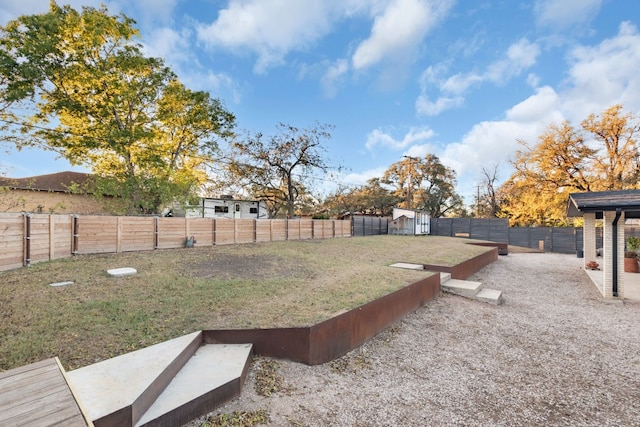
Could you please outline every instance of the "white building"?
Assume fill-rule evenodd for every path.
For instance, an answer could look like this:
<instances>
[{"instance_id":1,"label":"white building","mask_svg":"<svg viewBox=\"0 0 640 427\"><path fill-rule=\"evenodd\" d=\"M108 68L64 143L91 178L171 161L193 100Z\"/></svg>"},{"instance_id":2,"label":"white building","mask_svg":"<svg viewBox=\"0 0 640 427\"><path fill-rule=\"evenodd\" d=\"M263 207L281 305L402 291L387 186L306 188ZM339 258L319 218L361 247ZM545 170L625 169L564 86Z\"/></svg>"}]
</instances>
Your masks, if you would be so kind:
<instances>
[{"instance_id":1,"label":"white building","mask_svg":"<svg viewBox=\"0 0 640 427\"><path fill-rule=\"evenodd\" d=\"M229 197L224 197L218 198L201 198L199 206L191 206L186 208L186 217L222 218L237 219L268 219L269 217L266 205L263 201L247 200L235 200Z\"/></svg>"},{"instance_id":2,"label":"white building","mask_svg":"<svg viewBox=\"0 0 640 427\"><path fill-rule=\"evenodd\" d=\"M430 234L430 217L428 213L423 211L399 208L393 208L392 220L389 224L388 234L410 235L423 235Z\"/></svg>"}]
</instances>

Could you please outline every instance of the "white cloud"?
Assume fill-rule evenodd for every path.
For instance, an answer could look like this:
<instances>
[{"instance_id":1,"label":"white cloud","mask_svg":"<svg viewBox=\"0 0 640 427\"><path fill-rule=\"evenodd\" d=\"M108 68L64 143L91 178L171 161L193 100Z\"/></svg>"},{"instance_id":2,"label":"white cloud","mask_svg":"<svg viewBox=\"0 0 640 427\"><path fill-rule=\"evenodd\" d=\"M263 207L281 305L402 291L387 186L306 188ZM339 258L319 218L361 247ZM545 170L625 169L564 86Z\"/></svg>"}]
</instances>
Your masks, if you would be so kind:
<instances>
[{"instance_id":1,"label":"white cloud","mask_svg":"<svg viewBox=\"0 0 640 427\"><path fill-rule=\"evenodd\" d=\"M509 47L507 51L506 57L493 63L488 67L487 71L483 77L497 84L509 79L535 64L540 53L540 49L538 45L523 38Z\"/></svg>"},{"instance_id":2,"label":"white cloud","mask_svg":"<svg viewBox=\"0 0 640 427\"><path fill-rule=\"evenodd\" d=\"M565 84L568 89L562 93L563 99L563 110L569 114L572 121L579 122L592 113L600 113L613 104L621 103L627 110L640 111L640 50L640 35L636 27L627 21L620 24L618 34L614 37L604 40L596 46L577 46L569 54L569 62L571 66Z\"/></svg>"},{"instance_id":3,"label":"white cloud","mask_svg":"<svg viewBox=\"0 0 640 427\"><path fill-rule=\"evenodd\" d=\"M505 115L508 121L523 123L538 123L542 121L553 121L559 119L555 112L558 111L560 98L553 88L545 86L538 89L534 95L519 103L507 111Z\"/></svg>"},{"instance_id":4,"label":"white cloud","mask_svg":"<svg viewBox=\"0 0 640 427\"><path fill-rule=\"evenodd\" d=\"M282 63L287 53L292 50L303 50L330 31L335 9L332 2L312 1L262 0L231 0L227 8L220 11L216 21L208 25L200 25L197 31L199 40L212 49L220 46L236 52L252 51L259 56L254 68L258 72L264 72L267 68Z\"/></svg>"},{"instance_id":5,"label":"white cloud","mask_svg":"<svg viewBox=\"0 0 640 427\"><path fill-rule=\"evenodd\" d=\"M340 181L348 184L365 185L369 179L383 177L384 173L388 168L388 166L384 166L376 168L367 170L359 173L350 173L340 177Z\"/></svg>"},{"instance_id":6,"label":"white cloud","mask_svg":"<svg viewBox=\"0 0 640 427\"><path fill-rule=\"evenodd\" d=\"M537 59L540 54L540 47L524 38L509 46L503 57L491 63L484 72L457 73L445 79L444 75L450 64L444 63L428 67L422 74L420 80L421 93L416 100L416 111L418 115L436 115L446 110L458 107L464 104L464 93L468 91L470 87L488 81L498 85L518 75L536 63ZM428 94L435 87L440 95L433 97ZM435 97L437 101L429 101Z\"/></svg>"},{"instance_id":7,"label":"white cloud","mask_svg":"<svg viewBox=\"0 0 640 427\"><path fill-rule=\"evenodd\" d=\"M429 31L444 18L454 3L449 0L392 0L381 15L376 16L369 38L360 43L352 57L353 68L357 70L372 66L388 58L401 56L404 61L406 55L412 53Z\"/></svg>"},{"instance_id":8,"label":"white cloud","mask_svg":"<svg viewBox=\"0 0 640 427\"><path fill-rule=\"evenodd\" d=\"M143 42L144 51L148 56L163 58L167 64L171 65L176 64L176 65L194 61L196 61L195 55L190 48L190 34L187 29L180 32L167 27L162 27L151 32L144 40L148 42Z\"/></svg>"},{"instance_id":9,"label":"white cloud","mask_svg":"<svg viewBox=\"0 0 640 427\"><path fill-rule=\"evenodd\" d=\"M345 59L338 59L329 65L325 73L321 79L321 83L323 87L324 93L327 98L332 98L336 96L337 91L337 87L344 78L345 74L349 72L349 62Z\"/></svg>"},{"instance_id":10,"label":"white cloud","mask_svg":"<svg viewBox=\"0 0 640 427\"><path fill-rule=\"evenodd\" d=\"M418 115L435 116L444 111L458 107L464 104L464 98L460 96L450 97L443 96L438 98L436 101L430 101L424 93L418 96L416 103L416 110Z\"/></svg>"},{"instance_id":11,"label":"white cloud","mask_svg":"<svg viewBox=\"0 0 640 427\"><path fill-rule=\"evenodd\" d=\"M588 23L599 11L603 0L537 0L534 7L536 23L540 26L559 31L566 29L574 25Z\"/></svg>"},{"instance_id":12,"label":"white cloud","mask_svg":"<svg viewBox=\"0 0 640 427\"><path fill-rule=\"evenodd\" d=\"M368 134L366 144L367 149L372 150L374 147L379 146L387 147L396 150L402 149L412 144L430 139L435 135L434 131L425 127L419 128L411 128L402 140L397 140L388 134L377 128Z\"/></svg>"},{"instance_id":13,"label":"white cloud","mask_svg":"<svg viewBox=\"0 0 640 427\"><path fill-rule=\"evenodd\" d=\"M534 94L505 112L505 119L497 121L483 121L473 126L469 132L464 135L461 141L447 145L441 153L437 153L443 163L456 171L461 194L472 190L474 180L479 176L483 168L498 164L502 173L510 174L511 168L508 162L519 147L517 140L523 140L529 142L535 142L546 126L554 122L559 123L565 119L559 110L559 96L551 87L541 87Z\"/></svg>"}]
</instances>

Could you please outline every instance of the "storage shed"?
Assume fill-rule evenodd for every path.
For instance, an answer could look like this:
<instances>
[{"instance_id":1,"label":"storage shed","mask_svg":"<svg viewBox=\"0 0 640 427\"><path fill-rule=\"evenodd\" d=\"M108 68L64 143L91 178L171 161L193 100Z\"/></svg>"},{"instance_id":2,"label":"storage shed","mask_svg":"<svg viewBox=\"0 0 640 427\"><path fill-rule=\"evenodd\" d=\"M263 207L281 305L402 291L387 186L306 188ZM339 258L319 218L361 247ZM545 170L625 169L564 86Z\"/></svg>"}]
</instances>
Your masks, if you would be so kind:
<instances>
[{"instance_id":1,"label":"storage shed","mask_svg":"<svg viewBox=\"0 0 640 427\"><path fill-rule=\"evenodd\" d=\"M389 224L388 234L404 235L425 235L430 234L430 217L428 213L423 211L400 208L393 208L392 220Z\"/></svg>"}]
</instances>

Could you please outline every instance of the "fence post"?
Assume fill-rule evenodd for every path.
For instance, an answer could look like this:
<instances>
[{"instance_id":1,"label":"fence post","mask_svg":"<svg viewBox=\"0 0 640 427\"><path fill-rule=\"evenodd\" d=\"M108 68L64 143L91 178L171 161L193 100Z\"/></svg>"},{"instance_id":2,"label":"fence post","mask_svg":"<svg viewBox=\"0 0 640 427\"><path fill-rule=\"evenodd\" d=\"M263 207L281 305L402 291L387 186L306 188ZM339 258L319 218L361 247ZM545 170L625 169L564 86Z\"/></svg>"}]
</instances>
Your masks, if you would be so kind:
<instances>
[{"instance_id":1,"label":"fence post","mask_svg":"<svg viewBox=\"0 0 640 427\"><path fill-rule=\"evenodd\" d=\"M31 214L28 213L24 215L25 238L24 243L23 264L29 268L31 260L30 258L31 244L30 239L31 241Z\"/></svg>"},{"instance_id":2,"label":"fence post","mask_svg":"<svg viewBox=\"0 0 640 427\"><path fill-rule=\"evenodd\" d=\"M159 221L158 216L155 216L154 219L154 250L157 250L159 246Z\"/></svg>"},{"instance_id":3,"label":"fence post","mask_svg":"<svg viewBox=\"0 0 640 427\"><path fill-rule=\"evenodd\" d=\"M77 255L78 251L78 234L79 218L77 214L73 214L72 231L72 254L73 256Z\"/></svg>"}]
</instances>

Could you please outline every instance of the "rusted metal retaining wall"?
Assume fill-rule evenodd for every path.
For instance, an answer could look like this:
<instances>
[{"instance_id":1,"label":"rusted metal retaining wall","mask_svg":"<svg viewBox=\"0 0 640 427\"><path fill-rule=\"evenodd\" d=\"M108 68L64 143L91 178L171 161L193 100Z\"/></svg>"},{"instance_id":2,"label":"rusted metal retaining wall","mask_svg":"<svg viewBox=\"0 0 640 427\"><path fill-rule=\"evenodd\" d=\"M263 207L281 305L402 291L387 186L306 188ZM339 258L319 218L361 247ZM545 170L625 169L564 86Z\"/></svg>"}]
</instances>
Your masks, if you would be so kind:
<instances>
[{"instance_id":1,"label":"rusted metal retaining wall","mask_svg":"<svg viewBox=\"0 0 640 427\"><path fill-rule=\"evenodd\" d=\"M269 220L237 219L140 217L110 216L1 213L0 218L0 271L27 266L33 263L68 257L78 254L112 253L177 248L185 247L190 238L196 246L206 246L287 240L320 239L351 237L351 224L349 220L283 220L277 219Z\"/></svg>"},{"instance_id":2,"label":"rusted metal retaining wall","mask_svg":"<svg viewBox=\"0 0 640 427\"><path fill-rule=\"evenodd\" d=\"M425 269L433 271L446 272L451 274L451 278L456 279L465 279L474 273L498 259L498 247L495 248L475 257L454 266L444 266L424 264Z\"/></svg>"},{"instance_id":3,"label":"rusted metal retaining wall","mask_svg":"<svg viewBox=\"0 0 640 427\"><path fill-rule=\"evenodd\" d=\"M213 330L203 331L203 341L210 343L252 343L256 354L270 357L283 358L312 365L322 364L335 359L354 349L411 312L415 311L440 292L440 278L438 274L432 274L424 279L335 317L309 327L262 329Z\"/></svg>"}]
</instances>

